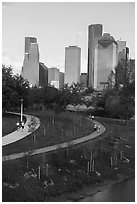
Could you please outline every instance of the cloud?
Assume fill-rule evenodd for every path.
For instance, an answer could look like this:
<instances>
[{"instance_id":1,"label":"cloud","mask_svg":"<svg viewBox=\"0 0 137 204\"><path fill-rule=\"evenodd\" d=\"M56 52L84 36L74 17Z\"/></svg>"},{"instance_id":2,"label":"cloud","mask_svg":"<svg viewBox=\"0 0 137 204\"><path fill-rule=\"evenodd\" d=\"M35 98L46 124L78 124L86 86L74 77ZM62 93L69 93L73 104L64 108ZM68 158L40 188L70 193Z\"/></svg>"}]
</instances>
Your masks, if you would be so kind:
<instances>
[{"instance_id":1,"label":"cloud","mask_svg":"<svg viewBox=\"0 0 137 204\"><path fill-rule=\"evenodd\" d=\"M57 57L57 58L53 60L49 60L49 59L44 62L47 67L49 68L54 67L59 68L61 72L65 72L65 58L61 57ZM81 73L87 73L87 59L83 58L81 60Z\"/></svg>"},{"instance_id":2,"label":"cloud","mask_svg":"<svg viewBox=\"0 0 137 204\"><path fill-rule=\"evenodd\" d=\"M21 73L22 63L22 61L16 60L12 60L7 56L4 54L2 57L2 64L6 66L10 66L10 64L13 69L13 73L16 74L18 73L19 75Z\"/></svg>"},{"instance_id":3,"label":"cloud","mask_svg":"<svg viewBox=\"0 0 137 204\"><path fill-rule=\"evenodd\" d=\"M2 5L2 9L4 9L4 10L8 8L6 5Z\"/></svg>"},{"instance_id":4,"label":"cloud","mask_svg":"<svg viewBox=\"0 0 137 204\"><path fill-rule=\"evenodd\" d=\"M64 67L65 61L66 60L62 57L56 57L58 58L53 59L55 60L49 59L45 61L45 65L49 68L54 67L59 68L61 72L64 72L64 69L65 65Z\"/></svg>"}]
</instances>

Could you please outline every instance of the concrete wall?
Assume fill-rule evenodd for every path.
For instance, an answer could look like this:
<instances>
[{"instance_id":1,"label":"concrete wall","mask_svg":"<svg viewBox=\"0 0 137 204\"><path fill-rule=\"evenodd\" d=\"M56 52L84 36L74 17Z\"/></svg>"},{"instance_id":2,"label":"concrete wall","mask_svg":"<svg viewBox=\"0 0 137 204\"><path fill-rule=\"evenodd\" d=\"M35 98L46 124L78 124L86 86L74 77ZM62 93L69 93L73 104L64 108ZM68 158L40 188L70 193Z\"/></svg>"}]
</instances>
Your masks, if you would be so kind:
<instances>
[{"instance_id":1,"label":"concrete wall","mask_svg":"<svg viewBox=\"0 0 137 204\"><path fill-rule=\"evenodd\" d=\"M65 48L65 83L68 83L69 85L73 83L80 83L80 77L81 61L81 48L80 48L76 46L70 46Z\"/></svg>"}]
</instances>

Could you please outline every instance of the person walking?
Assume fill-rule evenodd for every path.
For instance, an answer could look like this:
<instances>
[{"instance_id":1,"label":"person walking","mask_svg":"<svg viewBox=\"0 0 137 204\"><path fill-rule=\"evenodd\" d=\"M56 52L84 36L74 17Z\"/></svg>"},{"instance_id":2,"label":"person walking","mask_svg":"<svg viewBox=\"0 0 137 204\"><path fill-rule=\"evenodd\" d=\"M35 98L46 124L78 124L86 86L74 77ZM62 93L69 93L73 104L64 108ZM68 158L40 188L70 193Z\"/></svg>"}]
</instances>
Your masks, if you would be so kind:
<instances>
[{"instance_id":1,"label":"person walking","mask_svg":"<svg viewBox=\"0 0 137 204\"><path fill-rule=\"evenodd\" d=\"M94 116L91 117L93 121L95 118Z\"/></svg>"},{"instance_id":2,"label":"person walking","mask_svg":"<svg viewBox=\"0 0 137 204\"><path fill-rule=\"evenodd\" d=\"M24 123L23 120L21 124L22 130L23 132L24 127Z\"/></svg>"},{"instance_id":3,"label":"person walking","mask_svg":"<svg viewBox=\"0 0 137 204\"><path fill-rule=\"evenodd\" d=\"M94 131L98 130L97 129L96 123L94 126Z\"/></svg>"},{"instance_id":4,"label":"person walking","mask_svg":"<svg viewBox=\"0 0 137 204\"><path fill-rule=\"evenodd\" d=\"M16 122L17 130L18 131L20 127L20 123L18 122Z\"/></svg>"},{"instance_id":5,"label":"person walking","mask_svg":"<svg viewBox=\"0 0 137 204\"><path fill-rule=\"evenodd\" d=\"M100 130L100 125L98 125L97 131L99 134Z\"/></svg>"}]
</instances>

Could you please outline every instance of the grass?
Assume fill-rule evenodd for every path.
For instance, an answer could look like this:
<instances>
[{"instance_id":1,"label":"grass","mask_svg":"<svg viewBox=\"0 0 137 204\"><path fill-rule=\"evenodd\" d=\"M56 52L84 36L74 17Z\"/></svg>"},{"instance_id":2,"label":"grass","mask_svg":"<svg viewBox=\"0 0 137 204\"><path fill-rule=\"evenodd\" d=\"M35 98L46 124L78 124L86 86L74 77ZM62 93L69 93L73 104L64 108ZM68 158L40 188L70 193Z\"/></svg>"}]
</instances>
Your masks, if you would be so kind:
<instances>
[{"instance_id":1,"label":"grass","mask_svg":"<svg viewBox=\"0 0 137 204\"><path fill-rule=\"evenodd\" d=\"M4 114L2 118L2 137L16 130L17 129L16 124L16 122L20 120L20 117L16 115L8 114Z\"/></svg>"},{"instance_id":2,"label":"grass","mask_svg":"<svg viewBox=\"0 0 137 204\"><path fill-rule=\"evenodd\" d=\"M52 145L57 144L81 137L85 136L93 132L93 125L91 122L84 118L73 114L68 112L63 112L59 115L58 120L53 121L54 115L52 111L39 111L33 112L35 111L31 112L27 112L27 114L34 115L40 118L41 124L40 128L35 132L35 142L34 139L34 133L21 140L3 147L3 155L8 155L13 153L29 151L30 150L34 150L34 149L48 146Z\"/></svg>"},{"instance_id":3,"label":"grass","mask_svg":"<svg viewBox=\"0 0 137 204\"><path fill-rule=\"evenodd\" d=\"M119 181L120 177L126 178L134 176L135 162L135 125L134 121L129 122L127 126L119 122L114 122L100 118L98 120L107 127L107 131L103 135L93 140L77 146L70 147L69 151L65 150L60 151L48 154L41 154L36 156L32 156L18 160L3 163L3 182L14 183L19 183L19 188L11 189L7 187L3 187L3 201L42 201L52 201L57 202L60 198L60 201L64 201L73 199L74 193L79 191L83 187L92 185L93 187L100 183L104 183L106 179L110 179L114 181ZM111 145L111 140L113 140L112 133L116 133L116 136L120 136L127 139L127 143L131 146L127 148L124 143L121 147L124 153L124 155L131 161L128 163L123 163L118 156L118 171L110 167L110 158L113 148ZM93 152L93 157L95 161L95 170L101 173L100 179L94 172L87 174L87 163L90 159L91 153L91 148ZM24 173L29 171L33 168L36 174L38 174L38 166L41 166L41 180L30 178L24 182ZM48 176L54 181L54 186L48 186L45 190L44 186L43 181L46 180L44 167L47 162L49 165L49 172ZM28 195L26 189L30 190L30 195ZM25 185L25 189L23 188Z\"/></svg>"}]
</instances>

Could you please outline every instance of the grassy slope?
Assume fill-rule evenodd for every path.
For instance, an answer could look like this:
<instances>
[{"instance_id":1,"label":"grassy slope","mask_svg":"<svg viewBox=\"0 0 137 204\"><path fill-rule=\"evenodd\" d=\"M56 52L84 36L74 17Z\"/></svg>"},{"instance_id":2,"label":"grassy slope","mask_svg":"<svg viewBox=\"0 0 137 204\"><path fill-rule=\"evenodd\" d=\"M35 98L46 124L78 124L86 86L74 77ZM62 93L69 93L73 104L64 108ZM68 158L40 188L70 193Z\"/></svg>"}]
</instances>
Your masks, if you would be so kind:
<instances>
[{"instance_id":1,"label":"grassy slope","mask_svg":"<svg viewBox=\"0 0 137 204\"><path fill-rule=\"evenodd\" d=\"M52 145L57 144L84 136L85 136L89 134L93 131L93 124L89 121L82 117L79 117L71 113L67 112L62 112L59 116L58 120L56 120L53 124L53 112L48 111L44 112L36 111L38 112L27 112L27 114L34 115L40 118L41 124L40 128L35 132L36 137L36 141L34 142L33 138L33 134L32 134L21 140L12 144L3 147L3 155L7 155L18 152L22 152L35 149L38 148ZM44 132L44 128L45 130L45 135Z\"/></svg>"},{"instance_id":2,"label":"grassy slope","mask_svg":"<svg viewBox=\"0 0 137 204\"><path fill-rule=\"evenodd\" d=\"M2 136L4 136L16 130L17 126L16 128L16 122L20 120L20 117L15 115L7 114L5 114L2 118Z\"/></svg>"},{"instance_id":3,"label":"grassy slope","mask_svg":"<svg viewBox=\"0 0 137 204\"><path fill-rule=\"evenodd\" d=\"M42 181L32 180L34 179L27 180L24 185L24 180L19 189L11 190L4 188L3 200L8 201L7 194L10 195L9 201L17 199L19 201L44 201L46 198L46 201L62 201L74 199L79 197L80 195L78 192L79 189L85 186L92 186L92 188L97 187L97 183L100 185L99 183L104 183L106 179L117 181L122 177L127 178L134 175L134 169L135 149L134 145L135 137L135 126L134 122L130 122L127 126L118 122L113 122L100 118L102 119L97 119L101 122L107 127L107 131L104 136L94 140L94 141L83 144L77 146L72 148L69 152L68 158L66 155L66 150L51 154L47 155L40 155L29 158L29 169L34 168L37 174L38 170L38 165L41 165L44 161L50 163L49 175L53 180L55 184L54 186L50 186L44 191ZM119 160L118 163L119 168L117 172L110 168L110 162L108 159L109 155L105 153L109 147L108 143L109 139L109 133L113 128L117 128L117 133L119 136L127 138L130 148L124 148L124 153L126 157L130 159L130 163L126 164ZM3 165L3 169L9 169L9 171L4 171L3 180L8 180L8 176L11 183L19 182L23 179L22 172L27 171L26 166L26 158L20 160L8 162ZM104 153L94 155L95 161L95 169L103 174L99 180L94 173L87 175L86 173L88 157L90 156L90 151L91 143L98 151L102 148L102 143L107 145ZM25 190L24 190L22 185L26 186L26 188L31 189L31 193L29 196ZM69 160L75 160L77 164L70 163ZM85 159L81 159L81 155L86 155ZM61 168L61 172L57 171ZM75 191L77 194L73 195ZM51 199L52 195L54 199ZM70 172L67 171L68 168ZM17 195L14 193L18 193Z\"/></svg>"},{"instance_id":4,"label":"grassy slope","mask_svg":"<svg viewBox=\"0 0 137 204\"><path fill-rule=\"evenodd\" d=\"M53 196L53 198L49 198L48 201L56 202L70 200L77 200L82 196L86 195L86 191L87 192L91 194L94 193L98 191L98 186L102 186L107 184L108 183L109 185L114 182L118 182L124 179L126 179L135 176L135 123L134 121L130 121L127 126L124 123L111 121L110 120L106 120L102 118L97 119L104 125L107 127L107 132L102 135L105 137L101 137L94 140L91 144L94 144L95 149L101 150L100 149L102 148L102 144L105 146L103 154L96 154L95 159L95 169L99 172L101 172L101 180L98 180L98 179L95 174L91 174L87 179L87 176L83 174L83 175L81 178L77 176L79 172L77 172L75 176L76 180L73 178L73 182L71 183L69 190L68 189L69 194L65 193L61 196ZM130 148L125 148L125 146L122 147L123 153L124 151L124 156L128 158L131 161L128 163L123 163L119 158L118 161L118 169L116 172L115 170L110 168L110 159L107 159L109 155L105 153L110 147L108 142L110 138L109 134L112 130L117 129L117 135L118 135L127 139L127 142L129 146L130 144ZM90 149L90 143L88 147L87 143L86 142L85 147L82 143L78 148L77 146L77 151L78 153L79 149L86 148L86 152L88 153L89 152L88 148ZM85 183L87 187L88 186L90 185L89 189L85 189ZM82 188L83 187L84 187L83 192L80 188L80 184ZM53 195L58 195L54 191ZM81 169L80 165L79 167L79 171ZM72 159L74 159L74 156L72 156ZM80 182L78 186L77 182ZM76 155L76 152L75 153L72 154ZM82 181L82 178L83 177L84 180ZM84 184L82 185L80 181ZM65 188L64 186L64 190L65 192ZM63 193L63 188L60 191L62 190ZM93 193L92 191L93 188Z\"/></svg>"}]
</instances>

